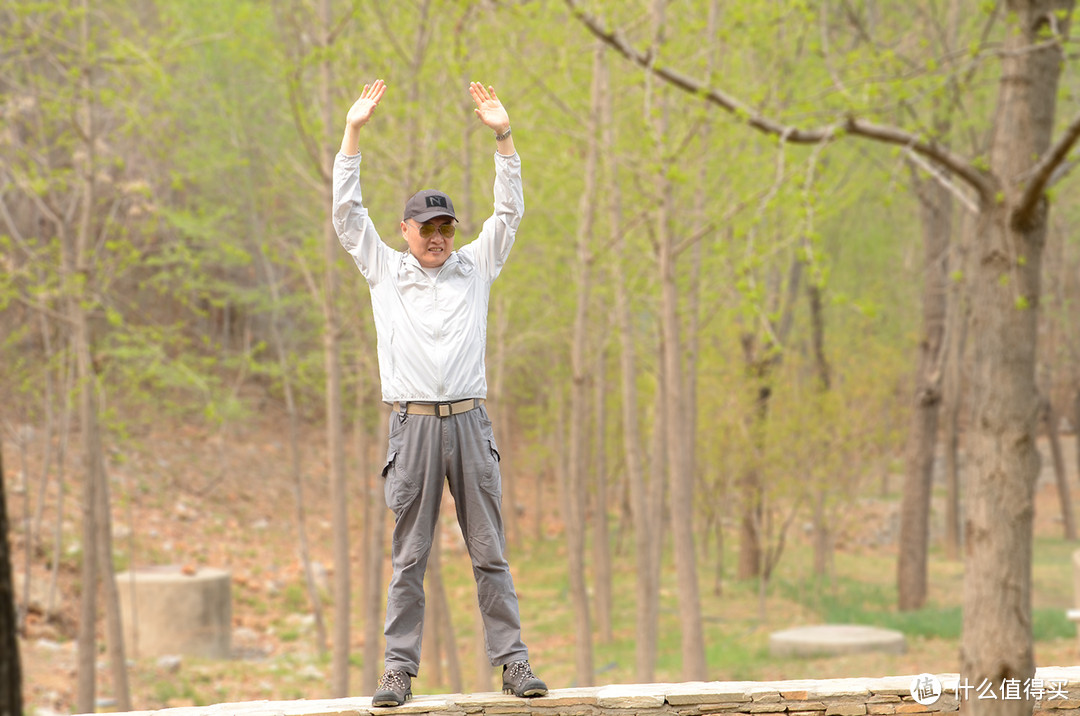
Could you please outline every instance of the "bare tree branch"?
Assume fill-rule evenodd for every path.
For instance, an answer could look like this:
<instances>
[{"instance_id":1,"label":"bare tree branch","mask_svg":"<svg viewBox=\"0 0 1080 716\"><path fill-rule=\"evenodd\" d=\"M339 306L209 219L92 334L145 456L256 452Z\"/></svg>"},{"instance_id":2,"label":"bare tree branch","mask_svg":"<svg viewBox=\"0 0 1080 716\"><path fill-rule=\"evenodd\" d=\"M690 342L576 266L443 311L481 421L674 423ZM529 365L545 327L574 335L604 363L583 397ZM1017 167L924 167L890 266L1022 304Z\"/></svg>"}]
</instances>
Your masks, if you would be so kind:
<instances>
[{"instance_id":1,"label":"bare tree branch","mask_svg":"<svg viewBox=\"0 0 1080 716\"><path fill-rule=\"evenodd\" d=\"M631 61L672 85L722 108L741 119L754 129L781 137L787 142L799 144L815 144L836 139L846 133L883 143L903 146L936 162L972 186L983 199L989 201L994 196L994 184L989 175L973 166L967 159L932 140L928 141L896 127L881 125L852 116L832 124L814 128L802 128L788 125L763 115L737 98L722 91L708 86L675 70L658 66L651 53L643 53L631 45L618 31L605 28L599 20L582 9L578 0L564 0L572 13L590 32Z\"/></svg>"},{"instance_id":2,"label":"bare tree branch","mask_svg":"<svg viewBox=\"0 0 1080 716\"><path fill-rule=\"evenodd\" d=\"M358 0L354 0L351 9L341 16L334 27L328 33L326 39L327 46L333 45L337 39L347 28L351 20L360 13L360 4Z\"/></svg>"},{"instance_id":3,"label":"bare tree branch","mask_svg":"<svg viewBox=\"0 0 1080 716\"><path fill-rule=\"evenodd\" d=\"M915 164L925 171L940 185L954 195L962 204L967 209L974 214L978 214L978 207L975 201L970 198L942 172L924 159L912 151L908 151L907 155L911 162Z\"/></svg>"},{"instance_id":4,"label":"bare tree branch","mask_svg":"<svg viewBox=\"0 0 1080 716\"><path fill-rule=\"evenodd\" d=\"M40 301L36 301L21 295L15 295L14 300L33 310L54 320L69 326L73 324L71 318L54 310Z\"/></svg>"},{"instance_id":5,"label":"bare tree branch","mask_svg":"<svg viewBox=\"0 0 1080 716\"><path fill-rule=\"evenodd\" d=\"M287 86L287 92L291 111L298 136L308 158L322 182L328 183L331 179L322 159L322 151L306 125L302 108L302 71L298 60L298 65L288 77Z\"/></svg>"},{"instance_id":6,"label":"bare tree branch","mask_svg":"<svg viewBox=\"0 0 1080 716\"><path fill-rule=\"evenodd\" d=\"M15 185L38 209L46 218L54 223L58 231L63 232L68 224L67 217L62 218L52 206L36 191L29 186L25 178L13 173L9 175L12 181Z\"/></svg>"},{"instance_id":7,"label":"bare tree branch","mask_svg":"<svg viewBox=\"0 0 1080 716\"><path fill-rule=\"evenodd\" d=\"M0 188L0 214L9 230L11 237L14 241L24 252L28 256L32 257L34 253L20 231L18 226L9 211L4 196L6 192L6 186Z\"/></svg>"},{"instance_id":8,"label":"bare tree branch","mask_svg":"<svg viewBox=\"0 0 1080 716\"><path fill-rule=\"evenodd\" d=\"M1055 169L1046 187L1048 190L1054 187L1059 182L1069 175L1075 167L1080 164L1080 160L1065 161Z\"/></svg>"},{"instance_id":9,"label":"bare tree branch","mask_svg":"<svg viewBox=\"0 0 1080 716\"><path fill-rule=\"evenodd\" d=\"M705 226L692 235L683 239L673 249L673 255L677 256L704 238L716 229L716 225L710 222Z\"/></svg>"},{"instance_id":10,"label":"bare tree branch","mask_svg":"<svg viewBox=\"0 0 1080 716\"><path fill-rule=\"evenodd\" d=\"M1060 179L1054 176L1056 169L1064 163L1069 152L1080 139L1080 113L1071 120L1064 133L1058 140L1043 156L1035 167L1029 172L1030 178L1014 213L1015 218L1022 220L1031 214L1050 183L1051 178Z\"/></svg>"}]
</instances>

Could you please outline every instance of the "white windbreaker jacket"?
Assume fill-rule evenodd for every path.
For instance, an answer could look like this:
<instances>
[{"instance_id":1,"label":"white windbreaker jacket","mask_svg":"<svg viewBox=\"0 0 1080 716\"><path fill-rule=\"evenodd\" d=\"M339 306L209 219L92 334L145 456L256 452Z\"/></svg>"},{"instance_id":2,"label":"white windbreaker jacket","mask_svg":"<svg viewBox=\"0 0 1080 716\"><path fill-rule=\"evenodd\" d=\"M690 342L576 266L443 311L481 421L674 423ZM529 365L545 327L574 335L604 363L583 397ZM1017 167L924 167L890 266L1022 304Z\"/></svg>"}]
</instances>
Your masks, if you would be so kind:
<instances>
[{"instance_id":1,"label":"white windbreaker jacket","mask_svg":"<svg viewBox=\"0 0 1080 716\"><path fill-rule=\"evenodd\" d=\"M524 209L519 155L495 155L494 213L484 224L476 240L452 252L433 280L408 251L395 251L382 242L363 205L359 174L361 155L338 154L335 159L333 182L333 222L342 246L349 252L369 285L376 329L383 401L449 402L469 398L486 398L485 348L490 287L509 255Z\"/></svg>"}]
</instances>

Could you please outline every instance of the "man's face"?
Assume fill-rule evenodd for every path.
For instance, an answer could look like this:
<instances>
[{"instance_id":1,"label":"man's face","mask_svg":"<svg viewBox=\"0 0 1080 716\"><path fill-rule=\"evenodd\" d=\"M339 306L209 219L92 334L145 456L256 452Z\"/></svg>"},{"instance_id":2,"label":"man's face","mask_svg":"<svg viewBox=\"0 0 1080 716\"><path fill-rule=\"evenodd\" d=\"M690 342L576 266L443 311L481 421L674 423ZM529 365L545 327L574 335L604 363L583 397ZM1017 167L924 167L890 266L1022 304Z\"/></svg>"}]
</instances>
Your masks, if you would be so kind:
<instances>
[{"instance_id":1,"label":"man's face","mask_svg":"<svg viewBox=\"0 0 1080 716\"><path fill-rule=\"evenodd\" d=\"M401 222L401 230L411 253L424 268L438 268L446 261L453 249L454 239L453 235L445 237L439 227L448 226L453 229L453 219L448 216L438 216L427 220L421 224L412 219ZM422 235L430 232L430 236L426 237ZM433 229L423 228L426 226L434 227Z\"/></svg>"}]
</instances>

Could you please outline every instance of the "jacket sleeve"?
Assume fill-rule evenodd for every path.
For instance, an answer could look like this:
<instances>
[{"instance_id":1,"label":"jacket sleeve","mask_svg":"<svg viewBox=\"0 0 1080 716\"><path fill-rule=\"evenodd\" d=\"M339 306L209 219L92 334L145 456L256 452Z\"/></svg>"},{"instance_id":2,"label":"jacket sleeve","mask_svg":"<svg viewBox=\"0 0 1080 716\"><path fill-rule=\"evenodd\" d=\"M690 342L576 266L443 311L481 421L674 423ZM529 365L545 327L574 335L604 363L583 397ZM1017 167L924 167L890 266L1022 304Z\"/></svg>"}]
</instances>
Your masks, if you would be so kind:
<instances>
[{"instance_id":1,"label":"jacket sleeve","mask_svg":"<svg viewBox=\"0 0 1080 716\"><path fill-rule=\"evenodd\" d=\"M495 152L494 214L485 221L477 239L460 250L469 255L489 282L497 277L509 255L524 211L524 202L520 158L518 154L504 156Z\"/></svg>"},{"instance_id":2,"label":"jacket sleeve","mask_svg":"<svg viewBox=\"0 0 1080 716\"><path fill-rule=\"evenodd\" d=\"M390 258L394 252L383 243L369 217L368 211L363 205L359 174L360 154L346 155L339 152L335 158L333 173L333 199L332 216L333 224L341 244L351 256L370 286L374 286L385 276Z\"/></svg>"}]
</instances>

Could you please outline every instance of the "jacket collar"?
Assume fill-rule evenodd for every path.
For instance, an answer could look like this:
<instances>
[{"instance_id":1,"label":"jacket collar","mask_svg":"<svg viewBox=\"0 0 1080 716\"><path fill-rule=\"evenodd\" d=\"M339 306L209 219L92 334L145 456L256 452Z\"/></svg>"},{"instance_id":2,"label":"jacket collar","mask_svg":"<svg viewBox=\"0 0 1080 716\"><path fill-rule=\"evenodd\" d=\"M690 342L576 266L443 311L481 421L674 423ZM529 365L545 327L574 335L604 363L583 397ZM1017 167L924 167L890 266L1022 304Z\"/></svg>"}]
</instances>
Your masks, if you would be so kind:
<instances>
[{"instance_id":1,"label":"jacket collar","mask_svg":"<svg viewBox=\"0 0 1080 716\"><path fill-rule=\"evenodd\" d=\"M453 250L441 268L444 270L454 270L463 273L467 273L466 264L460 258L457 250ZM407 249L402 252L403 256L402 261L403 265L420 271L424 271L417 258Z\"/></svg>"}]
</instances>

